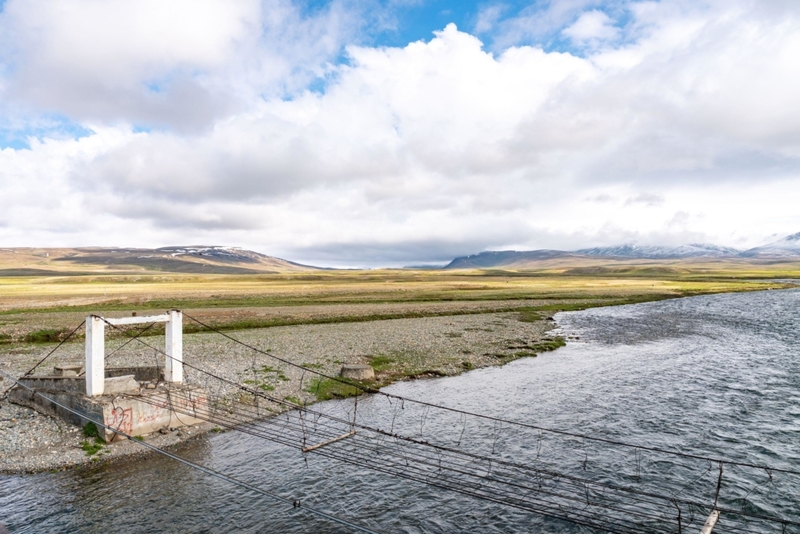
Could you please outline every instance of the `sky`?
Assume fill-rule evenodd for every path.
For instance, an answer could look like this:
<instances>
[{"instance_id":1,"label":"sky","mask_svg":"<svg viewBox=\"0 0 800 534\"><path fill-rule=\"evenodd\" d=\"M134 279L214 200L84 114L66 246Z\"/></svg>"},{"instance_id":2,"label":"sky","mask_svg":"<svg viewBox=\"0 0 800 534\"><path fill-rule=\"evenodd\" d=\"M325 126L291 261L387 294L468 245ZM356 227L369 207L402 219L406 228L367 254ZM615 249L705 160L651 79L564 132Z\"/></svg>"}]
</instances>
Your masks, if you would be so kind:
<instances>
[{"instance_id":1,"label":"sky","mask_svg":"<svg viewBox=\"0 0 800 534\"><path fill-rule=\"evenodd\" d=\"M435 263L486 250L576 249L597 246L711 243L745 249L800 231L800 6L796 0L528 1L412 0L8 0L0 1L0 247L232 245L314 265L372 267Z\"/></svg>"}]
</instances>

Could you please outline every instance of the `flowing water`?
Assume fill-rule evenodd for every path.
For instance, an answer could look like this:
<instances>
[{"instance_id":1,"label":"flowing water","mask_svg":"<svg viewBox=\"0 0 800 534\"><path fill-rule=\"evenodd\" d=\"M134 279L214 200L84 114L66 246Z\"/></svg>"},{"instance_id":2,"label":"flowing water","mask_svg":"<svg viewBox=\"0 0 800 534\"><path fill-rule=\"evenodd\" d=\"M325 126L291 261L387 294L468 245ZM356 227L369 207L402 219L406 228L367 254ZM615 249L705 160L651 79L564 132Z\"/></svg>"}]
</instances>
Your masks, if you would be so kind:
<instances>
[{"instance_id":1,"label":"flowing water","mask_svg":"<svg viewBox=\"0 0 800 534\"><path fill-rule=\"evenodd\" d=\"M558 314L560 333L571 338L567 346L554 352L448 378L399 383L385 389L391 393L538 426L636 444L641 450L391 401L376 395L358 399L359 422L380 426L489 457L512 460L603 483L702 503L705 507L685 504L662 512L652 531L678 532L677 509L681 508L683 531L696 533L713 505L719 480L718 463L659 454L646 446L800 472L800 290L789 290L698 297ZM52 474L0 477L0 521L13 533L108 532L344 532L348 529L234 486L161 456ZM424 484L390 477L363 465L355 466L291 449L240 432L224 432L173 449L177 454L292 499L382 532L603 532L613 529L625 506L603 511L609 528L591 528ZM718 500L720 508L800 522L800 476L745 467L725 466ZM724 511L715 532L800 532L800 527L744 518ZM317 404L314 409L351 416L356 407L353 399ZM346 450L359 442L344 440L328 450Z\"/></svg>"}]
</instances>

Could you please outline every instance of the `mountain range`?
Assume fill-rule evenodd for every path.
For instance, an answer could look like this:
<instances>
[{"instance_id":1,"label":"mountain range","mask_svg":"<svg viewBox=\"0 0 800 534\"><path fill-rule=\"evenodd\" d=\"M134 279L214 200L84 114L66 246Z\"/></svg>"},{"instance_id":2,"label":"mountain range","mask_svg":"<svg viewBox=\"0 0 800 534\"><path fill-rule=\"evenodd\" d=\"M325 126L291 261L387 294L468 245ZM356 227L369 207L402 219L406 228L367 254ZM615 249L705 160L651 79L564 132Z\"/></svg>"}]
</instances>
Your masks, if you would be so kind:
<instances>
[{"instance_id":1,"label":"mountain range","mask_svg":"<svg viewBox=\"0 0 800 534\"><path fill-rule=\"evenodd\" d=\"M548 250L518 251L489 251L457 258L443 268L448 269L480 269L504 267L512 267L521 268L528 264L550 260L568 259L648 260L713 259L742 259L772 261L781 261L800 260L800 233L796 233L762 246L744 250L710 244L690 244L673 247L661 246L640 246L629 244L612 247L599 247L570 251Z\"/></svg>"},{"instance_id":2,"label":"mountain range","mask_svg":"<svg viewBox=\"0 0 800 534\"><path fill-rule=\"evenodd\" d=\"M173 246L153 249L135 248L0 248L0 276L185 273L190 274L257 274L305 272L322 268L305 265L240 248L219 246ZM674 247L625 245L582 249L574 251L546 250L520 251L488 251L453 259L444 269L523 269L559 266L569 268L597 266L607 262L659 260L668 261L726 261L731 260L749 263L800 261L800 232L765 245L745 250L706 244L691 244ZM432 268L417 266L412 269Z\"/></svg>"}]
</instances>

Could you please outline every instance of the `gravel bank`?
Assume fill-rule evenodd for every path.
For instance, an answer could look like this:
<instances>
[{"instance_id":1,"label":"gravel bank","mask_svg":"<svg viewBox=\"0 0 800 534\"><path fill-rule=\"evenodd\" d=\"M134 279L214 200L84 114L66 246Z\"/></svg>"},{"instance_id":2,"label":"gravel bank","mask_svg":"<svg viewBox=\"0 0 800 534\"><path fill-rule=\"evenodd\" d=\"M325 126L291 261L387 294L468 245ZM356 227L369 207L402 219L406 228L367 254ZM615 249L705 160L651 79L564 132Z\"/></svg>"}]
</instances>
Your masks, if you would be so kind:
<instances>
[{"instance_id":1,"label":"gravel bank","mask_svg":"<svg viewBox=\"0 0 800 534\"><path fill-rule=\"evenodd\" d=\"M543 306L564 303L574 304L589 301L582 299L520 299L516 300L487 300L465 301L361 303L258 307L183 309L186 313L204 322L219 325L243 320L268 322L277 320L294 323L321 322L330 319L335 323L343 318L352 320L376 318L399 318L404 315L412 316L451 315L500 311L510 311L518 308ZM85 319L87 311L42 312L22 311L4 314L0 320L0 337L5 336L18 341L23 339L26 334L40 330L49 329L71 331ZM107 312L108 317L127 315L120 312ZM164 310L151 310L155 314ZM187 319L186 326L193 324Z\"/></svg>"},{"instance_id":2,"label":"gravel bank","mask_svg":"<svg viewBox=\"0 0 800 534\"><path fill-rule=\"evenodd\" d=\"M330 375L337 375L342 364L370 364L379 361L377 380L384 384L403 377L453 375L469 369L498 365L519 357L532 355L554 322L521 322L517 313L512 312L330 324L289 326L231 332L232 337L294 363L315 369ZM92 461L117 458L145 452L141 446L131 442L121 442L107 446L98 454L90 456L80 447L84 439L79 429L26 408L0 401L0 472L30 472L58 469ZM184 348L186 362L234 381L254 380L276 397L311 402L316 400L315 393L307 391L315 376L212 333L185 335ZM107 343L108 366L163 365L163 359L153 350L134 342L113 353L124 340L112 340ZM18 348L0 356L3 371L16 376L21 375L53 347L40 345ZM54 364L83 363L83 344L69 342L47 361L43 370L49 371ZM207 431L210 425L148 436L146 440L159 447L168 446ZM186 368L186 381L206 387L212 395L225 395L232 391L206 375ZM143 340L161 348L164 337L148 337Z\"/></svg>"}]
</instances>

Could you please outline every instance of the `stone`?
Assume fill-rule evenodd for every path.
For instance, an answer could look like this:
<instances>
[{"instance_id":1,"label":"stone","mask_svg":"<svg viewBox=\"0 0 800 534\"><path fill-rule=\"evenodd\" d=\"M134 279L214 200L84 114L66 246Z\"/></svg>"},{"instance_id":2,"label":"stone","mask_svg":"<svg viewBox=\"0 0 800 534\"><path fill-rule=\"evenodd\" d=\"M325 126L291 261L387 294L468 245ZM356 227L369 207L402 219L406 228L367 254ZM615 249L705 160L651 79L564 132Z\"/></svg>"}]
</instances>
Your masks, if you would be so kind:
<instances>
[{"instance_id":1,"label":"stone","mask_svg":"<svg viewBox=\"0 0 800 534\"><path fill-rule=\"evenodd\" d=\"M368 365L346 364L341 367L340 375L341 377L359 381L370 380L374 380L375 376L373 368Z\"/></svg>"},{"instance_id":2,"label":"stone","mask_svg":"<svg viewBox=\"0 0 800 534\"><path fill-rule=\"evenodd\" d=\"M81 365L58 365L54 367L54 375L56 376L73 377L78 376L81 372L83 368Z\"/></svg>"}]
</instances>

